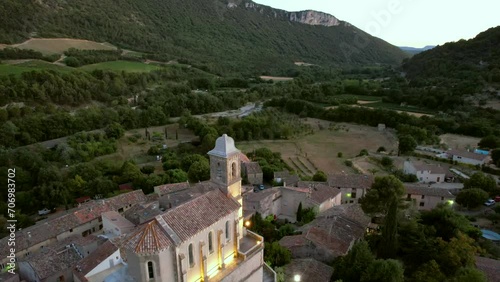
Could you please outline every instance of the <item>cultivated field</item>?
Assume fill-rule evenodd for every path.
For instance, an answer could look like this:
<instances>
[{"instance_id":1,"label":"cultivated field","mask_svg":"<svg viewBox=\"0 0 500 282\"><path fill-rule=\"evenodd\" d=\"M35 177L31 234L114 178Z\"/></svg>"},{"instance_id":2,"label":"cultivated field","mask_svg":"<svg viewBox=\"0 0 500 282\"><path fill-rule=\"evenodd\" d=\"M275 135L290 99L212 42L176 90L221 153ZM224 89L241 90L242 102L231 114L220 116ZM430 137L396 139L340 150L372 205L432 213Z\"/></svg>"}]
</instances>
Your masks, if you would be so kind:
<instances>
[{"instance_id":1,"label":"cultivated field","mask_svg":"<svg viewBox=\"0 0 500 282\"><path fill-rule=\"evenodd\" d=\"M16 60L15 64L0 64L0 75L8 75L12 74L14 75L18 75L24 72L33 71L48 70L52 70L64 72L68 72L72 70L72 68L51 63L39 60ZM9 63L13 63L12 61Z\"/></svg>"},{"instance_id":2,"label":"cultivated field","mask_svg":"<svg viewBox=\"0 0 500 282\"><path fill-rule=\"evenodd\" d=\"M283 77L267 76L260 76L261 79L268 81L270 80L275 81L289 81L294 79L291 77Z\"/></svg>"},{"instance_id":3,"label":"cultivated field","mask_svg":"<svg viewBox=\"0 0 500 282\"><path fill-rule=\"evenodd\" d=\"M116 47L108 43L102 43L91 41L79 39L61 38L33 38L19 44L7 45L0 45L0 49L7 47L13 47L21 49L32 49L40 52L45 55L52 54L61 54L65 51L71 48L81 49L86 50L116 50Z\"/></svg>"},{"instance_id":4,"label":"cultivated field","mask_svg":"<svg viewBox=\"0 0 500 282\"><path fill-rule=\"evenodd\" d=\"M445 134L440 136L441 142L445 144L450 148L453 149L457 149L464 150L477 147L478 144L480 140L480 138L478 138L467 136L451 134Z\"/></svg>"},{"instance_id":5,"label":"cultivated field","mask_svg":"<svg viewBox=\"0 0 500 282\"><path fill-rule=\"evenodd\" d=\"M83 66L78 69L87 71L100 70L125 71L128 72L147 72L160 69L160 67L155 65L138 62L126 61L109 61L111 62L106 62Z\"/></svg>"},{"instance_id":6,"label":"cultivated field","mask_svg":"<svg viewBox=\"0 0 500 282\"><path fill-rule=\"evenodd\" d=\"M291 140L269 140L259 141L237 142L236 146L245 153L261 147L266 147L275 152L280 152L283 159L293 168L301 174L308 175L312 175L317 170L321 170L327 173L354 173L353 169L346 166L343 162L347 159L354 158L362 149L366 149L370 152L375 152L380 146L384 146L389 152L397 149L397 139L394 133L388 131L380 132L376 128L372 127L341 123L335 124L325 121L307 118L303 120L315 127L314 133L310 135L304 136ZM342 158L336 157L339 152L343 154Z\"/></svg>"}]
</instances>

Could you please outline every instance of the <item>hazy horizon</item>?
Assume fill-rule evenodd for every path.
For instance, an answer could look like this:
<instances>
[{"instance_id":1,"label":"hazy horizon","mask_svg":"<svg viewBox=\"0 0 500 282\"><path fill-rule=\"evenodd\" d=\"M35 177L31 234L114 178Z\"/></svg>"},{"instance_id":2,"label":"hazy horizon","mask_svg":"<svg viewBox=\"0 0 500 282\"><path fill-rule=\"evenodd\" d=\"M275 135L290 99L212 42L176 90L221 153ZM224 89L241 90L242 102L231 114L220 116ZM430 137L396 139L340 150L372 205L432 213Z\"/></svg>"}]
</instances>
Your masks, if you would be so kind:
<instances>
[{"instance_id":1,"label":"hazy horizon","mask_svg":"<svg viewBox=\"0 0 500 282\"><path fill-rule=\"evenodd\" d=\"M256 0L257 3L289 11L314 10L330 14L359 28L396 46L400 46L421 48L430 45L441 45L447 42L457 41L461 39L469 39L486 30L500 25L500 18L497 13L500 9L500 3L492 0L480 0L472 2L454 2L450 0L443 0L436 2L429 0L373 0L369 2L358 0L345 1L333 0L317 0L313 1L297 0Z\"/></svg>"}]
</instances>

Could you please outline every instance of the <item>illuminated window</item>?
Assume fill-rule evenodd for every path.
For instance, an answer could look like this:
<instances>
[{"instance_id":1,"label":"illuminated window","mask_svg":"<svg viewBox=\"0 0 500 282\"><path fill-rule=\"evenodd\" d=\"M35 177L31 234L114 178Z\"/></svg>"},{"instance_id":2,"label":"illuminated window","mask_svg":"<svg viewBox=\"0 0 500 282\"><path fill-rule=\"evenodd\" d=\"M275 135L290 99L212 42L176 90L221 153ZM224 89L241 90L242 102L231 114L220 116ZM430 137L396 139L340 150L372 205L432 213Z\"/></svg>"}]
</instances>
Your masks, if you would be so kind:
<instances>
[{"instance_id":1,"label":"illuminated window","mask_svg":"<svg viewBox=\"0 0 500 282\"><path fill-rule=\"evenodd\" d=\"M150 279L154 279L154 273L153 262L149 261L147 264L148 268L148 278Z\"/></svg>"},{"instance_id":2,"label":"illuminated window","mask_svg":"<svg viewBox=\"0 0 500 282\"><path fill-rule=\"evenodd\" d=\"M191 243L188 248L188 256L190 267L193 267L194 265L193 247L193 246Z\"/></svg>"},{"instance_id":3,"label":"illuminated window","mask_svg":"<svg viewBox=\"0 0 500 282\"><path fill-rule=\"evenodd\" d=\"M209 252L212 253L213 251L213 245L212 232L209 232L208 239L208 244Z\"/></svg>"}]
</instances>

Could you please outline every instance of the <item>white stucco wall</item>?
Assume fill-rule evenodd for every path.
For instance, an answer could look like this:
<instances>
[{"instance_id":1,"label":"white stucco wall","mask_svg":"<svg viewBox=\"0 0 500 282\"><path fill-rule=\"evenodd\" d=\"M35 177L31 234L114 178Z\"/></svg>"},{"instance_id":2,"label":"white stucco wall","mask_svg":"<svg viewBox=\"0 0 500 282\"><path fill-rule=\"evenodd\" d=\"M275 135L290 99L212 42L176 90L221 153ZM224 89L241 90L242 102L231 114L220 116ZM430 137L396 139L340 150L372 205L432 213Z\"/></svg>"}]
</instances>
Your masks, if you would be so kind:
<instances>
[{"instance_id":1,"label":"white stucco wall","mask_svg":"<svg viewBox=\"0 0 500 282\"><path fill-rule=\"evenodd\" d=\"M85 277L89 277L96 274L108 269L122 262L122 260L119 249L118 250L113 253L113 254L106 258L98 265L93 269L85 275Z\"/></svg>"}]
</instances>

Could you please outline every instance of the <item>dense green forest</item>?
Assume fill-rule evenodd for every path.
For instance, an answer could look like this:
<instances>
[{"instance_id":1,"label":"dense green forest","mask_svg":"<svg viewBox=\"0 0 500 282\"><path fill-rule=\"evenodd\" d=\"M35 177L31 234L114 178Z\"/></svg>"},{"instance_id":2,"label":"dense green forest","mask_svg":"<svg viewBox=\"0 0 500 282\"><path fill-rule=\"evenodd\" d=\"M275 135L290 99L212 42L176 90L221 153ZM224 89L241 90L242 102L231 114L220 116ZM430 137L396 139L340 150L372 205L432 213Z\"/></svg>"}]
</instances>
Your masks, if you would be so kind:
<instances>
[{"instance_id":1,"label":"dense green forest","mask_svg":"<svg viewBox=\"0 0 500 282\"><path fill-rule=\"evenodd\" d=\"M427 51L420 53L405 61L403 65L403 69L415 85L424 85L422 84L435 85L446 84L443 82L450 82L454 84L460 84L462 80L468 83L478 84L482 86L486 83L500 83L500 51L498 47L500 44L500 26L486 30L479 34L473 39L447 43Z\"/></svg>"},{"instance_id":2,"label":"dense green forest","mask_svg":"<svg viewBox=\"0 0 500 282\"><path fill-rule=\"evenodd\" d=\"M179 1L171 0L135 1L127 0L118 2L107 0L74 1L70 3L53 0L40 2L25 0L8 0L0 2L0 43L18 43L36 34L37 37L64 37L88 39L100 42L109 42L123 48L152 54L156 57L169 60L173 58L184 59L204 64L215 73L240 72L247 71L260 73L268 71L274 72L292 67L295 61L326 65L352 65L399 64L407 55L398 48L345 23L333 27L313 26L292 22L283 16L283 11L255 4L251 7L245 4L254 4L249 1L238 1L237 7L229 8L225 1Z\"/></svg>"}]
</instances>

